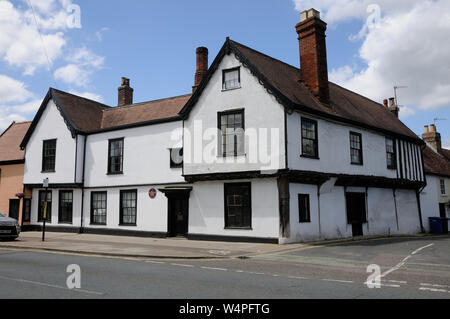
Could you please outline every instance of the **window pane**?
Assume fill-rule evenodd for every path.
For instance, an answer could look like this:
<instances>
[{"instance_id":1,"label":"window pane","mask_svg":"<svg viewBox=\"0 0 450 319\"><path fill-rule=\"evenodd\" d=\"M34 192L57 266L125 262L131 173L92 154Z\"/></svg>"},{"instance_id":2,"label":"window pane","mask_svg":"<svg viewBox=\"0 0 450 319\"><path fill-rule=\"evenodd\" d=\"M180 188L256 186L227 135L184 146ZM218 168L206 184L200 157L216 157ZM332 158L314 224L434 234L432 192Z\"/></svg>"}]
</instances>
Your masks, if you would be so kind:
<instances>
[{"instance_id":1,"label":"window pane","mask_svg":"<svg viewBox=\"0 0 450 319\"><path fill-rule=\"evenodd\" d=\"M224 71L223 88L224 90L238 88L240 87L239 78L239 70L231 70L227 71Z\"/></svg>"},{"instance_id":2,"label":"window pane","mask_svg":"<svg viewBox=\"0 0 450 319\"><path fill-rule=\"evenodd\" d=\"M317 132L317 122L312 120L306 119L302 119L302 155L310 157L318 157L318 140L316 130Z\"/></svg>"},{"instance_id":3,"label":"window pane","mask_svg":"<svg viewBox=\"0 0 450 319\"><path fill-rule=\"evenodd\" d=\"M299 211L299 217L300 223L309 223L310 221L310 210L309 195L304 195L300 194L298 195Z\"/></svg>"},{"instance_id":4,"label":"window pane","mask_svg":"<svg viewBox=\"0 0 450 319\"><path fill-rule=\"evenodd\" d=\"M136 224L137 201L137 195L136 191L125 191L121 192L121 223L124 224Z\"/></svg>"},{"instance_id":5,"label":"window pane","mask_svg":"<svg viewBox=\"0 0 450 319\"><path fill-rule=\"evenodd\" d=\"M243 119L244 119L244 111L239 111L231 113L220 115L221 133L221 138L220 142L221 150L223 156L228 156L243 155L245 152L245 135Z\"/></svg>"}]
</instances>

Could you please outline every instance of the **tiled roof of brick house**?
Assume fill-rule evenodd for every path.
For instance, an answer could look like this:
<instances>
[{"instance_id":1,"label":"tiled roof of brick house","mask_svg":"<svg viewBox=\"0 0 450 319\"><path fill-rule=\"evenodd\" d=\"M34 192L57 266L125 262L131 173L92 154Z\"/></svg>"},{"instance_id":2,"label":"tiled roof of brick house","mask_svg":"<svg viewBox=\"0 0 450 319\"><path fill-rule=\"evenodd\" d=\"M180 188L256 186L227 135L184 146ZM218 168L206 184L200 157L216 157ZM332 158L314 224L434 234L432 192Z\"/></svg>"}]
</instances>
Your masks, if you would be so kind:
<instances>
[{"instance_id":1,"label":"tiled roof of brick house","mask_svg":"<svg viewBox=\"0 0 450 319\"><path fill-rule=\"evenodd\" d=\"M14 122L11 126L4 131L0 137L0 164L5 163L11 162L11 163L24 161L24 151L20 149L20 144L22 141L32 122Z\"/></svg>"},{"instance_id":2,"label":"tiled roof of brick house","mask_svg":"<svg viewBox=\"0 0 450 319\"><path fill-rule=\"evenodd\" d=\"M436 152L428 146L422 147L423 153L425 172L429 174L444 176L450 177L450 161L444 156Z\"/></svg>"}]
</instances>

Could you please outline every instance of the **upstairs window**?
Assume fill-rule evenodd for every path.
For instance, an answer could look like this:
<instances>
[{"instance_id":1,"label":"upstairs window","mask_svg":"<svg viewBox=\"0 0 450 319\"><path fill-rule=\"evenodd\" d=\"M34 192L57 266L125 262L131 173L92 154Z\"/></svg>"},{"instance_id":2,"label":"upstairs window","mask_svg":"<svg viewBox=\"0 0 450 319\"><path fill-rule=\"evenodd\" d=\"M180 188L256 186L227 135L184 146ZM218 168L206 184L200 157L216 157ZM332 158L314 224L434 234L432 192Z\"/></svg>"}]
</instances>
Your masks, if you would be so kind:
<instances>
[{"instance_id":1,"label":"upstairs window","mask_svg":"<svg viewBox=\"0 0 450 319\"><path fill-rule=\"evenodd\" d=\"M47 140L43 142L43 149L42 168L42 172L55 172L56 154L56 139L52 140Z\"/></svg>"},{"instance_id":2,"label":"upstairs window","mask_svg":"<svg viewBox=\"0 0 450 319\"><path fill-rule=\"evenodd\" d=\"M238 68L233 68L235 69L223 70L223 82L222 89L225 90L230 90L234 89L239 88L241 87L240 80L240 69Z\"/></svg>"},{"instance_id":3,"label":"upstairs window","mask_svg":"<svg viewBox=\"0 0 450 319\"><path fill-rule=\"evenodd\" d=\"M239 110L237 111L224 112L218 114L219 122L220 137L219 142L219 152L223 157L234 156L240 156L245 154L245 139L244 110Z\"/></svg>"},{"instance_id":4,"label":"upstairs window","mask_svg":"<svg viewBox=\"0 0 450 319\"><path fill-rule=\"evenodd\" d=\"M318 148L318 130L317 121L304 118L303 117L301 121L302 131L302 156L305 157L313 158L317 159L319 157Z\"/></svg>"},{"instance_id":5,"label":"upstairs window","mask_svg":"<svg viewBox=\"0 0 450 319\"><path fill-rule=\"evenodd\" d=\"M440 189L441 195L447 195L445 181L444 179L440 179Z\"/></svg>"},{"instance_id":6,"label":"upstairs window","mask_svg":"<svg viewBox=\"0 0 450 319\"><path fill-rule=\"evenodd\" d=\"M351 132L350 135L350 142L351 160L351 164L358 165L363 165L363 161L362 140L362 135L358 133Z\"/></svg>"},{"instance_id":7,"label":"upstairs window","mask_svg":"<svg viewBox=\"0 0 450 319\"><path fill-rule=\"evenodd\" d=\"M123 172L123 165L124 143L124 138L120 139L109 140L109 147L108 170L108 174L122 174Z\"/></svg>"},{"instance_id":8,"label":"upstairs window","mask_svg":"<svg viewBox=\"0 0 450 319\"><path fill-rule=\"evenodd\" d=\"M396 154L395 140L391 138L386 138L386 148L387 164L387 168L390 169L396 169L397 165Z\"/></svg>"}]
</instances>

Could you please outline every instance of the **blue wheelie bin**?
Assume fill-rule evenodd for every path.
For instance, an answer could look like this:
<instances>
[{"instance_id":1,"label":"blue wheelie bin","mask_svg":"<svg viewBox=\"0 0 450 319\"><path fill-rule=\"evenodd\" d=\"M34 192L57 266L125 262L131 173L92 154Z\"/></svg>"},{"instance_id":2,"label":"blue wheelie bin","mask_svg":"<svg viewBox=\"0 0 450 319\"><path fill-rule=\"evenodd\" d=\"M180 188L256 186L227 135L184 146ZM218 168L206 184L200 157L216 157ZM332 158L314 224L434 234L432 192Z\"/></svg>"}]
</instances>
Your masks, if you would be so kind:
<instances>
[{"instance_id":1,"label":"blue wheelie bin","mask_svg":"<svg viewBox=\"0 0 450 319\"><path fill-rule=\"evenodd\" d=\"M432 235L433 234L443 234L443 222L442 218L438 217L430 217L429 219L430 223L430 227Z\"/></svg>"}]
</instances>

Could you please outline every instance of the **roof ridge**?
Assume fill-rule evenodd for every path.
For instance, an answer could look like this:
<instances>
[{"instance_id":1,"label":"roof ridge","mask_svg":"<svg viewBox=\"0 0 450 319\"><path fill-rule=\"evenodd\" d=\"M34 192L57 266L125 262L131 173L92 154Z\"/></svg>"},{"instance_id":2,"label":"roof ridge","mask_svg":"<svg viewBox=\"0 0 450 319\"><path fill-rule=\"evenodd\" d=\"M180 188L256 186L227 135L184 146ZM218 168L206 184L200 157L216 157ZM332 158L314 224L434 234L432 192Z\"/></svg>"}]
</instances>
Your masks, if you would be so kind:
<instances>
[{"instance_id":1,"label":"roof ridge","mask_svg":"<svg viewBox=\"0 0 450 319\"><path fill-rule=\"evenodd\" d=\"M57 92L58 93L60 93L72 96L88 101L95 103L108 108L113 108L110 106L105 104L88 98L84 97L68 92L67 92L54 88L51 87L50 89Z\"/></svg>"},{"instance_id":2,"label":"roof ridge","mask_svg":"<svg viewBox=\"0 0 450 319\"><path fill-rule=\"evenodd\" d=\"M266 57L277 62L279 62L297 70L300 71L300 68L297 67L285 62L268 55L262 52L247 46L243 44L236 41L230 39L230 41L237 44L254 52L261 55Z\"/></svg>"},{"instance_id":3,"label":"roof ridge","mask_svg":"<svg viewBox=\"0 0 450 319\"><path fill-rule=\"evenodd\" d=\"M184 97L190 96L193 94L184 94L182 95L174 96L172 97L164 98L153 100L141 102L138 103L121 106L113 107L107 108L109 109L102 110L102 112L112 111L120 109L136 107L145 104L154 103L163 101L168 100Z\"/></svg>"}]
</instances>

